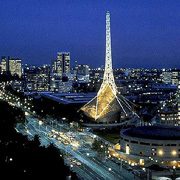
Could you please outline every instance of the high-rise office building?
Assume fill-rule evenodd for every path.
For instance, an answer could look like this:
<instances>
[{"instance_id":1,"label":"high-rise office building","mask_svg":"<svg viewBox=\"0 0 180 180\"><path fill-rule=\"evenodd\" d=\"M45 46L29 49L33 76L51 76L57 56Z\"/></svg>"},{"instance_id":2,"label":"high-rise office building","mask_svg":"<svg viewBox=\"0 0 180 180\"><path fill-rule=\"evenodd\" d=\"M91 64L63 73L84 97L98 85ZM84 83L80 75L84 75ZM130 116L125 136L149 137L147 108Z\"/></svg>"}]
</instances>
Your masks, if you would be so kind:
<instances>
[{"instance_id":1,"label":"high-rise office building","mask_svg":"<svg viewBox=\"0 0 180 180\"><path fill-rule=\"evenodd\" d=\"M68 52L58 52L57 55L57 59L53 62L52 69L53 73L60 77L61 79L63 76L67 76L70 72L70 53Z\"/></svg>"},{"instance_id":2,"label":"high-rise office building","mask_svg":"<svg viewBox=\"0 0 180 180\"><path fill-rule=\"evenodd\" d=\"M20 78L22 75L22 63L20 59L18 58L12 58L8 57L8 59L6 56L2 56L1 61L1 73L10 72L12 76L13 75L18 75Z\"/></svg>"},{"instance_id":3,"label":"high-rise office building","mask_svg":"<svg viewBox=\"0 0 180 180\"><path fill-rule=\"evenodd\" d=\"M20 59L14 58L10 58L9 61L9 70L12 76L13 75L18 75L20 78L22 75L22 63Z\"/></svg>"},{"instance_id":4,"label":"high-rise office building","mask_svg":"<svg viewBox=\"0 0 180 180\"><path fill-rule=\"evenodd\" d=\"M58 63L59 61L62 62L62 74L68 74L70 71L70 53L68 52L58 52L57 59Z\"/></svg>"},{"instance_id":5,"label":"high-rise office building","mask_svg":"<svg viewBox=\"0 0 180 180\"><path fill-rule=\"evenodd\" d=\"M8 61L6 57L4 56L2 56L1 61L1 73L7 72L8 70Z\"/></svg>"}]
</instances>

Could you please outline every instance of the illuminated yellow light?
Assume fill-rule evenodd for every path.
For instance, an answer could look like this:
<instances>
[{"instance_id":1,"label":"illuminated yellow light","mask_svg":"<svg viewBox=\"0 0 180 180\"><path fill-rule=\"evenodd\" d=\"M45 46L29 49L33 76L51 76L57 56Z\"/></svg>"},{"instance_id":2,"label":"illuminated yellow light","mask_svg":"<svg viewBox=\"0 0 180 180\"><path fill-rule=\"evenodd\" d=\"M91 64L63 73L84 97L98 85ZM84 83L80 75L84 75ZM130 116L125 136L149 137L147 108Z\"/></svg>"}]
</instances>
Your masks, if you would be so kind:
<instances>
[{"instance_id":1,"label":"illuminated yellow light","mask_svg":"<svg viewBox=\"0 0 180 180\"><path fill-rule=\"evenodd\" d=\"M94 101L93 101L87 105L81 108L88 115L96 120L103 117L111 111L110 105L114 100L116 97L113 92L113 91L112 87L108 84L109 85L106 85L99 91L98 95ZM97 101L97 103L93 102L96 101Z\"/></svg>"},{"instance_id":2,"label":"illuminated yellow light","mask_svg":"<svg viewBox=\"0 0 180 180\"><path fill-rule=\"evenodd\" d=\"M120 150L121 148L119 143L117 143L114 147L115 150Z\"/></svg>"},{"instance_id":3,"label":"illuminated yellow light","mask_svg":"<svg viewBox=\"0 0 180 180\"><path fill-rule=\"evenodd\" d=\"M135 166L135 163L133 162L132 161L131 166Z\"/></svg>"},{"instance_id":4,"label":"illuminated yellow light","mask_svg":"<svg viewBox=\"0 0 180 180\"><path fill-rule=\"evenodd\" d=\"M175 156L177 155L177 151L176 150L172 150L171 153L174 157Z\"/></svg>"},{"instance_id":5,"label":"illuminated yellow light","mask_svg":"<svg viewBox=\"0 0 180 180\"><path fill-rule=\"evenodd\" d=\"M126 108L128 111L131 110L131 107L123 96L121 95L121 98L118 98L118 96L116 96L122 94L118 92L114 80L112 65L111 49L110 26L110 15L108 12L106 15L106 52L105 65L103 81L99 90L96 97L94 98L84 106L80 109L85 112L83 113L86 115L96 121L107 121L106 117L110 115L111 117L114 113L115 114L121 110L123 113L125 118L127 115ZM99 75L98 71L95 75L97 78ZM99 68L98 69L94 69L99 71L103 69ZM98 79L99 83L100 79ZM94 85L94 80L93 83Z\"/></svg>"},{"instance_id":6,"label":"illuminated yellow light","mask_svg":"<svg viewBox=\"0 0 180 180\"><path fill-rule=\"evenodd\" d=\"M159 150L158 153L161 157L164 153L163 150Z\"/></svg>"},{"instance_id":7,"label":"illuminated yellow light","mask_svg":"<svg viewBox=\"0 0 180 180\"><path fill-rule=\"evenodd\" d=\"M170 162L173 164L176 164L178 162L175 160Z\"/></svg>"},{"instance_id":8,"label":"illuminated yellow light","mask_svg":"<svg viewBox=\"0 0 180 180\"><path fill-rule=\"evenodd\" d=\"M139 164L143 166L144 164L144 159L140 159L139 162Z\"/></svg>"}]
</instances>

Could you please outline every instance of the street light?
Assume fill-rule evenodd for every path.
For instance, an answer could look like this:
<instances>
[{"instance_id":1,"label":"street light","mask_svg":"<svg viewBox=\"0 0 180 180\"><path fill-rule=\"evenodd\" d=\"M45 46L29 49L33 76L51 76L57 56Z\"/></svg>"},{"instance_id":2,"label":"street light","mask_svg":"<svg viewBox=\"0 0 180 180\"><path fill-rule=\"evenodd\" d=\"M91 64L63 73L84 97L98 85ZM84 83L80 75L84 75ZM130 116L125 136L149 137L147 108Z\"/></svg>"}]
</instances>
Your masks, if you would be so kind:
<instances>
[{"instance_id":1,"label":"street light","mask_svg":"<svg viewBox=\"0 0 180 180\"><path fill-rule=\"evenodd\" d=\"M172 156L176 156L177 154L177 152L178 151L174 150L171 152Z\"/></svg>"},{"instance_id":2,"label":"street light","mask_svg":"<svg viewBox=\"0 0 180 180\"><path fill-rule=\"evenodd\" d=\"M40 127L43 123L40 119L39 124L39 129L40 131Z\"/></svg>"},{"instance_id":3,"label":"street light","mask_svg":"<svg viewBox=\"0 0 180 180\"><path fill-rule=\"evenodd\" d=\"M176 176L176 166L173 166L173 176L172 174L173 178L174 180Z\"/></svg>"},{"instance_id":4,"label":"street light","mask_svg":"<svg viewBox=\"0 0 180 180\"><path fill-rule=\"evenodd\" d=\"M43 123L40 119L39 124L40 125L44 124Z\"/></svg>"},{"instance_id":5,"label":"street light","mask_svg":"<svg viewBox=\"0 0 180 180\"><path fill-rule=\"evenodd\" d=\"M71 175L67 176L67 179L70 180L71 180Z\"/></svg>"}]
</instances>

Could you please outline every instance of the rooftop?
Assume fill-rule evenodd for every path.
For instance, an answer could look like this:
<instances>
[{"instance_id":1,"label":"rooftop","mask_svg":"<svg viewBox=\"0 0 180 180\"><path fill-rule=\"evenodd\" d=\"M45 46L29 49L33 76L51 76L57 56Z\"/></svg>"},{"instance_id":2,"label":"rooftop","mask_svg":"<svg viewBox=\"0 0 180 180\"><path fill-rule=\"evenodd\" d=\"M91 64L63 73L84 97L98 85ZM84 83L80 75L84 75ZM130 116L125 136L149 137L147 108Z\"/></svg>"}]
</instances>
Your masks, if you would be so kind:
<instances>
[{"instance_id":1,"label":"rooftop","mask_svg":"<svg viewBox=\"0 0 180 180\"><path fill-rule=\"evenodd\" d=\"M59 103L66 104L82 103L82 104L86 103L91 100L91 99L95 97L96 93L54 93L48 92L44 92L39 94L42 95L40 96L50 99Z\"/></svg>"},{"instance_id":2,"label":"rooftop","mask_svg":"<svg viewBox=\"0 0 180 180\"><path fill-rule=\"evenodd\" d=\"M163 140L180 140L180 127L170 126L138 126L140 127L130 128L129 128L125 130L121 131L121 133L127 136L129 136L139 138L146 139Z\"/></svg>"}]
</instances>

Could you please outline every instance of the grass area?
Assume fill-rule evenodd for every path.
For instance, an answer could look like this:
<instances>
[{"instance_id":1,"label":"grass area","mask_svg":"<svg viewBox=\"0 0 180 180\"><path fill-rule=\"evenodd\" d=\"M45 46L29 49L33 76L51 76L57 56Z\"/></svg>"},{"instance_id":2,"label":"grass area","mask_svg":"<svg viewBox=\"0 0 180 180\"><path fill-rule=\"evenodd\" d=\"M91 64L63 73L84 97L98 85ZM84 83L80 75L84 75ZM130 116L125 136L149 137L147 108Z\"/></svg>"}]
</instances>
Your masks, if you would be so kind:
<instances>
[{"instance_id":1,"label":"grass area","mask_svg":"<svg viewBox=\"0 0 180 180\"><path fill-rule=\"evenodd\" d=\"M118 143L120 138L120 134L119 133L115 133L111 134L113 133L101 132L95 132L97 135L112 143L114 144Z\"/></svg>"}]
</instances>

